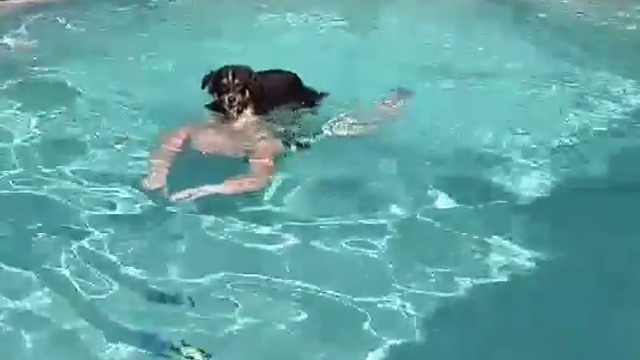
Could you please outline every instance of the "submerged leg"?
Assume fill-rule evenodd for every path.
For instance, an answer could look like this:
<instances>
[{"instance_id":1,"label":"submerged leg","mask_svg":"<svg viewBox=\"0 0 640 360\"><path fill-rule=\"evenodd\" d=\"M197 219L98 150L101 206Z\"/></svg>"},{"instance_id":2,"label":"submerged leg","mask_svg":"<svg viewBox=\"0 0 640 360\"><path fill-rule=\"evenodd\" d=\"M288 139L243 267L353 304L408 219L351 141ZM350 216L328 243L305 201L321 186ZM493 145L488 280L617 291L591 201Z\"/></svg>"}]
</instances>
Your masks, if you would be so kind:
<instances>
[{"instance_id":1,"label":"submerged leg","mask_svg":"<svg viewBox=\"0 0 640 360\"><path fill-rule=\"evenodd\" d=\"M376 103L373 112L362 112L342 114L327 122L323 127L324 136L358 136L367 135L378 129L379 125L386 121L398 118L405 106L407 101L414 97L414 92L404 87L399 87L392 90L390 95L386 98Z\"/></svg>"}]
</instances>

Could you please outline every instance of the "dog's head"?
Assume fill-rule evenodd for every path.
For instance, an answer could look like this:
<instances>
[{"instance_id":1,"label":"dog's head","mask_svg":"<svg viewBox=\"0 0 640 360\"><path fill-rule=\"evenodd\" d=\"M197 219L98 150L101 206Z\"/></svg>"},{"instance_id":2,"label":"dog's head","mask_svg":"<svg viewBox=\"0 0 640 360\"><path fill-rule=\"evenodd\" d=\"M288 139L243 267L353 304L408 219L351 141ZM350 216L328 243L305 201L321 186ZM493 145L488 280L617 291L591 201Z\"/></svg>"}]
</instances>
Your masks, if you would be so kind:
<instances>
[{"instance_id":1,"label":"dog's head","mask_svg":"<svg viewBox=\"0 0 640 360\"><path fill-rule=\"evenodd\" d=\"M260 95L260 87L256 73L248 66L239 65L226 65L214 71L210 72L203 77L201 84L201 89L205 90L217 100L226 114L236 117L248 109L255 107L257 99Z\"/></svg>"}]
</instances>

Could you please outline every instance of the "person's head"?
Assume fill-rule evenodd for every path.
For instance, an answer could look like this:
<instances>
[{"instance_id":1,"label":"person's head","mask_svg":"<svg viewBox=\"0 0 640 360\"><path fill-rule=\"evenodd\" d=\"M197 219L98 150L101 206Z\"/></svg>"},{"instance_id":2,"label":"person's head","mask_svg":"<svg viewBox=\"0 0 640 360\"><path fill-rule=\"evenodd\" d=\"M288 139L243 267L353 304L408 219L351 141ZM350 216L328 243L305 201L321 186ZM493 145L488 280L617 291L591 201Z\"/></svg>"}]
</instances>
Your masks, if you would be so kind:
<instances>
[{"instance_id":1,"label":"person's head","mask_svg":"<svg viewBox=\"0 0 640 360\"><path fill-rule=\"evenodd\" d=\"M214 71L210 72L203 77L201 84L201 89L205 90L213 96L214 100L218 101L226 115L237 117L243 112L253 107L260 92L260 86L255 72L249 66L241 65L226 65Z\"/></svg>"}]
</instances>

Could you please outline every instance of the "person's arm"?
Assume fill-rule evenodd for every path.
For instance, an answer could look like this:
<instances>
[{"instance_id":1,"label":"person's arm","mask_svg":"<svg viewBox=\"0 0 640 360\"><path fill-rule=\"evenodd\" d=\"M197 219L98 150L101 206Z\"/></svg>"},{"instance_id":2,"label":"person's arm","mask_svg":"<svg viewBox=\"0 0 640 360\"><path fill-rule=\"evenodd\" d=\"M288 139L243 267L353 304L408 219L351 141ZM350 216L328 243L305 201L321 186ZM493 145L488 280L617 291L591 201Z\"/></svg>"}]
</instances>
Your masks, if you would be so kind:
<instances>
[{"instance_id":1,"label":"person's arm","mask_svg":"<svg viewBox=\"0 0 640 360\"><path fill-rule=\"evenodd\" d=\"M189 138L191 129L189 126L185 126L170 133L162 142L159 148L151 154L149 162L153 171L161 171L168 170L171 166L177 155L184 150L184 146Z\"/></svg>"},{"instance_id":2,"label":"person's arm","mask_svg":"<svg viewBox=\"0 0 640 360\"><path fill-rule=\"evenodd\" d=\"M266 187L276 172L275 159L281 150L276 147L282 147L271 140L258 145L255 151L249 159L250 171L247 175L232 178L227 180L222 183L219 193L228 195L259 191Z\"/></svg>"},{"instance_id":3,"label":"person's arm","mask_svg":"<svg viewBox=\"0 0 640 360\"><path fill-rule=\"evenodd\" d=\"M284 150L282 144L276 140L270 139L260 142L256 147L249 158L250 171L247 175L231 178L220 184L210 185L205 185L195 188L184 190L174 194L169 198L173 201L182 201L193 200L205 196L214 194L233 195L259 191L268 186L272 178L276 172L275 160Z\"/></svg>"},{"instance_id":4,"label":"person's arm","mask_svg":"<svg viewBox=\"0 0 640 360\"><path fill-rule=\"evenodd\" d=\"M152 153L149 159L149 174L143 181L143 187L148 190L164 189L166 185L166 179L170 169L176 157L183 149L190 135L191 130L191 126L186 126L174 131L163 141L158 149Z\"/></svg>"}]
</instances>

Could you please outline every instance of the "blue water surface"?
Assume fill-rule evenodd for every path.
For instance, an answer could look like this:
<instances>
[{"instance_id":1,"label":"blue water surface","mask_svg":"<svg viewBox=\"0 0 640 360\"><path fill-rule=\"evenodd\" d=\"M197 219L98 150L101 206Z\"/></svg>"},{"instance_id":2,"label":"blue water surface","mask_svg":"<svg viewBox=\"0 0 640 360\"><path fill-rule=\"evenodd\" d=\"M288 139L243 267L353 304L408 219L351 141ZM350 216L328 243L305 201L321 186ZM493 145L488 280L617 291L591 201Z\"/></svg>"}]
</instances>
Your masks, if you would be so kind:
<instances>
[{"instance_id":1,"label":"blue water surface","mask_svg":"<svg viewBox=\"0 0 640 360\"><path fill-rule=\"evenodd\" d=\"M628 358L639 351L632 335L637 333L637 281L632 278L637 191L640 73L634 61L634 13L624 18L611 8L594 9L576 1L561 8L521 0L394 1L136 1L66 2L7 14L0 21L0 276L0 339L6 359L150 359L168 343L184 339L225 360L350 359L577 359ZM282 67L298 72L310 86L332 93L312 122L321 122L344 111L367 107L398 85L417 92L405 116L365 139L328 139L310 150L284 158L272 187L258 194L175 205L140 189L147 158L162 134L188 121L203 119L206 96L198 86L204 73L225 63L247 63L257 68ZM212 163L186 157L172 181L184 186L242 170L242 164ZM31 44L31 49L10 50L16 42Z\"/></svg>"}]
</instances>

